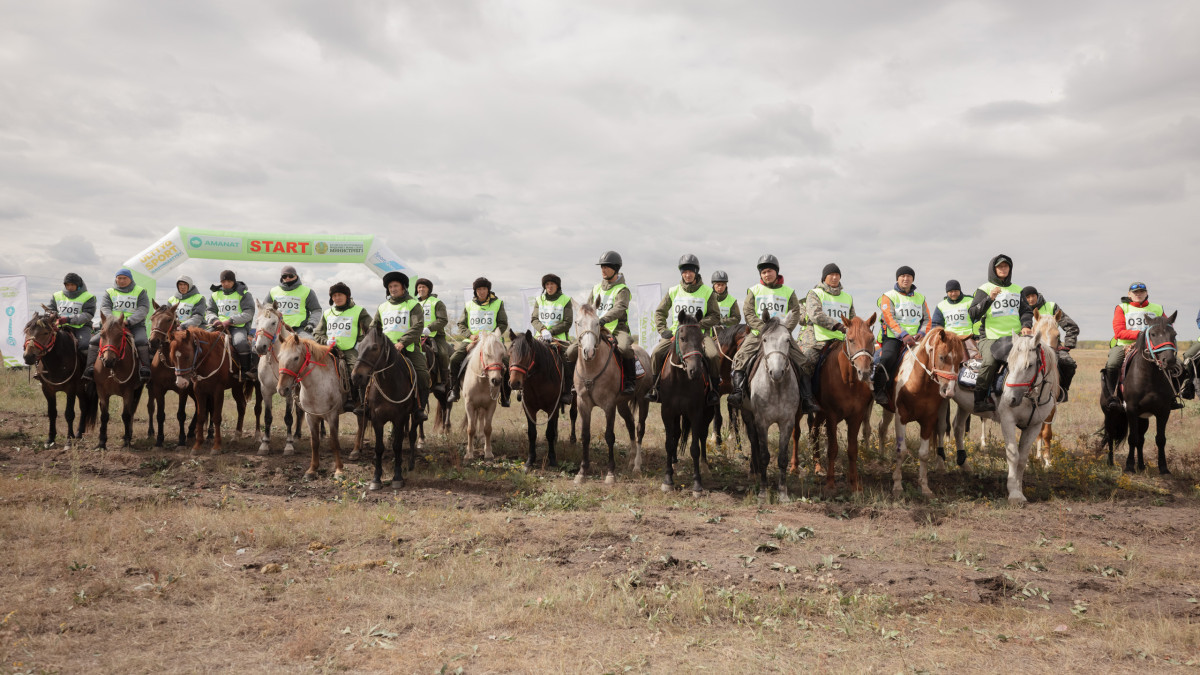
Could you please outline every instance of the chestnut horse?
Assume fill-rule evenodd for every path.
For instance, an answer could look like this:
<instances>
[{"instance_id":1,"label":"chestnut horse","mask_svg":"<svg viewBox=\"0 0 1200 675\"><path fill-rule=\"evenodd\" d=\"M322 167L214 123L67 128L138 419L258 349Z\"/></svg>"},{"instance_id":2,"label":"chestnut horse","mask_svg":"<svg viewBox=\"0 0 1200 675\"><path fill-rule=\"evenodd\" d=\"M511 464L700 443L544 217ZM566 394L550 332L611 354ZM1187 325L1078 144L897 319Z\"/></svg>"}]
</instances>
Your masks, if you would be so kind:
<instances>
[{"instance_id":1,"label":"chestnut horse","mask_svg":"<svg viewBox=\"0 0 1200 675\"><path fill-rule=\"evenodd\" d=\"M191 452L193 456L200 452L205 436L201 432L211 420L214 432L211 455L221 454L223 440L221 430L225 389L235 388L235 398L241 385L236 379L235 363L228 337L223 333L207 331L197 327L173 330L168 348L169 362L175 371L177 389L192 388L196 403L197 430Z\"/></svg>"},{"instance_id":2,"label":"chestnut horse","mask_svg":"<svg viewBox=\"0 0 1200 675\"><path fill-rule=\"evenodd\" d=\"M895 388L895 426L896 444L893 477L893 494L898 495L902 492L902 461L905 450L905 424L916 421L920 427L921 443L918 456L920 489L925 496L932 496L927 479L930 441L939 427L940 411L946 400L953 398L956 391L960 367L967 357L962 337L936 326L929 331L915 347L906 353L897 373Z\"/></svg>"},{"instance_id":3,"label":"chestnut horse","mask_svg":"<svg viewBox=\"0 0 1200 675\"><path fill-rule=\"evenodd\" d=\"M67 447L92 426L95 420L95 395L88 390L81 378L85 368L86 354L79 351L75 333L69 329L60 329L58 325L58 315L53 313L35 314L24 328L24 362L28 365L35 365L43 394L47 402L47 414L49 421L49 430L45 448L54 447L57 435L57 392L66 393L66 407L64 413L67 429ZM78 433L74 424L77 398L79 403L80 417Z\"/></svg>"},{"instance_id":4,"label":"chestnut horse","mask_svg":"<svg viewBox=\"0 0 1200 675\"><path fill-rule=\"evenodd\" d=\"M558 349L537 338L528 330L521 335L510 331L509 336L511 343L510 354L509 383L512 389L520 392L521 407L526 418L529 453L525 468L526 472L536 467L537 414L542 411L547 415L545 434L548 448L546 460L549 467L558 466L555 451L561 407L559 403L562 393L569 385L566 379L564 364Z\"/></svg>"},{"instance_id":5,"label":"chestnut horse","mask_svg":"<svg viewBox=\"0 0 1200 675\"><path fill-rule=\"evenodd\" d=\"M189 384L187 388L179 389L173 367L169 364L169 352L170 334L180 328L176 319L175 308L170 305L160 305L154 301L154 312L151 316L150 346L153 355L147 403L147 414L149 421L150 436L155 437L155 449L162 449L164 444L165 422L165 405L168 392L175 392L178 396L178 405L176 415L179 426L178 447L182 448L186 445L188 437L196 433L196 419L194 415L190 428L186 426L186 401L194 396ZM155 436L155 409L157 408L157 433Z\"/></svg>"},{"instance_id":6,"label":"chestnut horse","mask_svg":"<svg viewBox=\"0 0 1200 675\"><path fill-rule=\"evenodd\" d=\"M122 447L127 448L131 446L133 416L141 397L144 383L139 376L139 361L132 334L126 327L121 313L106 316L101 312L101 322L98 361L94 371L94 380L97 392L100 412L99 450L105 449L107 444L107 427L109 419L109 398L115 395L120 396L123 402L122 417L124 428Z\"/></svg>"}]
</instances>

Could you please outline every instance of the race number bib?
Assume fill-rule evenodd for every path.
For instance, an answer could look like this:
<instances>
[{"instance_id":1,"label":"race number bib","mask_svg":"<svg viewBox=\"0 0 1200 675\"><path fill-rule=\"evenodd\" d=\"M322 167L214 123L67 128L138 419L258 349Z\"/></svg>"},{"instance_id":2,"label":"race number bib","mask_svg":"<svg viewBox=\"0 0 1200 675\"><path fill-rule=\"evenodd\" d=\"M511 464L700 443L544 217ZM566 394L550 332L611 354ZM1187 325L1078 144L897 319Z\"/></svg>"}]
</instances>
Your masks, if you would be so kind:
<instances>
[{"instance_id":1,"label":"race number bib","mask_svg":"<svg viewBox=\"0 0 1200 675\"><path fill-rule=\"evenodd\" d=\"M423 305L424 318L424 322L427 326L432 323L434 319L434 303L430 302L430 303Z\"/></svg>"},{"instance_id":2,"label":"race number bib","mask_svg":"<svg viewBox=\"0 0 1200 675\"><path fill-rule=\"evenodd\" d=\"M232 316L240 311L240 298L223 298L217 303L218 315L226 317Z\"/></svg>"},{"instance_id":3,"label":"race number bib","mask_svg":"<svg viewBox=\"0 0 1200 675\"><path fill-rule=\"evenodd\" d=\"M489 332L495 329L496 312L489 310L474 310L469 314L468 323L468 328L472 333L483 332Z\"/></svg>"},{"instance_id":4,"label":"race number bib","mask_svg":"<svg viewBox=\"0 0 1200 675\"><path fill-rule=\"evenodd\" d=\"M353 322L350 317L344 316L336 316L334 317L327 317L327 333L330 338L352 338Z\"/></svg>"},{"instance_id":5,"label":"race number bib","mask_svg":"<svg viewBox=\"0 0 1200 675\"><path fill-rule=\"evenodd\" d=\"M182 322L190 317L193 306L185 303L179 302L181 303L176 303L175 310L175 316L176 320Z\"/></svg>"},{"instance_id":6,"label":"race number bib","mask_svg":"<svg viewBox=\"0 0 1200 675\"><path fill-rule=\"evenodd\" d=\"M1018 293L1006 292L1001 291L993 301L991 308L991 315L996 317L1017 315L1019 308L1020 299Z\"/></svg>"},{"instance_id":7,"label":"race number bib","mask_svg":"<svg viewBox=\"0 0 1200 675\"><path fill-rule=\"evenodd\" d=\"M409 329L410 321L410 314L408 310L390 311L381 310L380 315L383 333L396 332L404 332Z\"/></svg>"},{"instance_id":8,"label":"race number bib","mask_svg":"<svg viewBox=\"0 0 1200 675\"><path fill-rule=\"evenodd\" d=\"M835 302L830 300L822 300L822 310L830 317L840 322L845 323L849 320L850 312L850 305L846 303Z\"/></svg>"},{"instance_id":9,"label":"race number bib","mask_svg":"<svg viewBox=\"0 0 1200 675\"><path fill-rule=\"evenodd\" d=\"M302 313L303 309L303 302L300 297L287 295L283 295L274 298L278 309L283 316L294 316Z\"/></svg>"},{"instance_id":10,"label":"race number bib","mask_svg":"<svg viewBox=\"0 0 1200 675\"><path fill-rule=\"evenodd\" d=\"M721 314L723 320L729 317L732 305L727 306L723 306L719 305L718 307Z\"/></svg>"},{"instance_id":11,"label":"race number bib","mask_svg":"<svg viewBox=\"0 0 1200 675\"><path fill-rule=\"evenodd\" d=\"M75 303L68 302L64 303L59 303L58 310L60 316L70 319L74 319L80 317L82 313L82 303Z\"/></svg>"},{"instance_id":12,"label":"race number bib","mask_svg":"<svg viewBox=\"0 0 1200 675\"><path fill-rule=\"evenodd\" d=\"M787 304L788 298L776 295L764 294L755 296L755 301L756 313L760 315L765 308L770 317L774 318L787 312Z\"/></svg>"},{"instance_id":13,"label":"race number bib","mask_svg":"<svg viewBox=\"0 0 1200 675\"><path fill-rule=\"evenodd\" d=\"M972 327L967 308L956 308L944 313L943 314L946 328L951 329L962 329Z\"/></svg>"},{"instance_id":14,"label":"race number bib","mask_svg":"<svg viewBox=\"0 0 1200 675\"><path fill-rule=\"evenodd\" d=\"M681 295L676 297L671 310L671 315L672 323L677 324L680 312L684 312L698 322L702 316L706 307L706 299L694 296L683 296Z\"/></svg>"},{"instance_id":15,"label":"race number bib","mask_svg":"<svg viewBox=\"0 0 1200 675\"><path fill-rule=\"evenodd\" d=\"M1155 313L1136 308L1133 308L1125 314L1125 329L1135 331L1144 331L1152 321L1158 317Z\"/></svg>"},{"instance_id":16,"label":"race number bib","mask_svg":"<svg viewBox=\"0 0 1200 675\"><path fill-rule=\"evenodd\" d=\"M112 300L113 306L113 313L131 314L137 310L137 296L133 295L118 295Z\"/></svg>"},{"instance_id":17,"label":"race number bib","mask_svg":"<svg viewBox=\"0 0 1200 675\"><path fill-rule=\"evenodd\" d=\"M919 324L923 316L923 308L907 298L903 298L894 304L894 314L897 321L902 325L912 325Z\"/></svg>"},{"instance_id":18,"label":"race number bib","mask_svg":"<svg viewBox=\"0 0 1200 675\"><path fill-rule=\"evenodd\" d=\"M557 305L538 305L538 320L545 326L549 327L562 321L564 317L564 307Z\"/></svg>"},{"instance_id":19,"label":"race number bib","mask_svg":"<svg viewBox=\"0 0 1200 675\"><path fill-rule=\"evenodd\" d=\"M597 306L597 314L602 317L610 311L612 310L615 305L615 294L608 296L600 296L596 298Z\"/></svg>"}]
</instances>

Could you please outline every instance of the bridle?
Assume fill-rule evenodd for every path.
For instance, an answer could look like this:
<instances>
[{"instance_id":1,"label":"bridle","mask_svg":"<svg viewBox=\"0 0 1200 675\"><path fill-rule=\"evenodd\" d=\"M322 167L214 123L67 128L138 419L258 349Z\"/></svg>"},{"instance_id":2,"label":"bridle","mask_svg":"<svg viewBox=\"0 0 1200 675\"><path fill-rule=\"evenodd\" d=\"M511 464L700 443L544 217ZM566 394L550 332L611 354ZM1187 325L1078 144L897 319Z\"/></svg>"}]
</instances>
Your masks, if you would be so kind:
<instances>
[{"instance_id":1,"label":"bridle","mask_svg":"<svg viewBox=\"0 0 1200 675\"><path fill-rule=\"evenodd\" d=\"M69 376L63 380L58 382L51 381L46 378L47 370L43 362L44 358L55 348L60 331L56 326L47 324L39 320L35 325L41 326L51 332L51 336L47 344L43 344L31 337L26 338L24 345L25 350L31 344L40 352L36 357L35 363L39 366L41 378L44 384L54 387L61 386L73 379L78 369L80 359L76 357L73 361L73 367ZM72 332L71 337L78 345L77 340Z\"/></svg>"},{"instance_id":2,"label":"bridle","mask_svg":"<svg viewBox=\"0 0 1200 675\"><path fill-rule=\"evenodd\" d=\"M1050 400L1042 401L1042 396L1050 382L1047 376L1047 370L1044 346L1039 341L1037 345L1037 366L1028 382L1013 382L1005 381L1005 387L1014 388L1029 388L1022 398L1030 399L1033 404L1031 408L1030 415L1025 425L1027 428L1038 408L1050 402ZM1051 399L1056 398L1056 392L1051 392ZM1041 383L1037 384L1040 378Z\"/></svg>"},{"instance_id":3,"label":"bridle","mask_svg":"<svg viewBox=\"0 0 1200 675\"><path fill-rule=\"evenodd\" d=\"M397 405L401 404L412 398L416 390L416 375L413 366L403 359L408 367L410 378L410 389L404 397L398 400L393 399L384 391L382 381L375 379L378 375L394 367L397 359L403 358L393 353L395 350L385 336L383 339L386 344L380 344L379 349L383 354L383 360L386 365L380 366L369 362L364 358L359 358L359 364L366 366L372 370L370 377L380 395L388 402Z\"/></svg>"},{"instance_id":4,"label":"bridle","mask_svg":"<svg viewBox=\"0 0 1200 675\"><path fill-rule=\"evenodd\" d=\"M934 367L927 364L920 359L919 354L914 354L913 359L935 383L939 378L950 381L956 381L959 375L958 371L952 371ZM922 350L927 356L931 363L935 355L932 343L927 335Z\"/></svg>"},{"instance_id":5,"label":"bridle","mask_svg":"<svg viewBox=\"0 0 1200 675\"><path fill-rule=\"evenodd\" d=\"M685 328L693 328L700 330L699 324L681 324L678 327L676 336L671 339L674 341L674 355L679 358L679 363L676 363L672 360L668 359L669 363L676 368L683 369L686 367L686 360L693 357L702 358L704 353L699 349L693 349L687 352L683 352L682 341L677 333ZM701 339L703 339L703 332L701 329Z\"/></svg>"},{"instance_id":6,"label":"bridle","mask_svg":"<svg viewBox=\"0 0 1200 675\"><path fill-rule=\"evenodd\" d=\"M325 367L329 364L320 363L312 358L312 350L310 346L304 345L304 358L296 371L287 368L281 361L278 370L280 377L286 374L292 376L297 386L318 367Z\"/></svg>"},{"instance_id":7,"label":"bridle","mask_svg":"<svg viewBox=\"0 0 1200 675\"><path fill-rule=\"evenodd\" d=\"M595 339L598 347L602 341L600 332L598 328L590 328L590 329L578 331L578 335L581 343L579 349L580 362L577 365L577 371L584 375L583 388L589 391L593 386L595 382L606 370L609 364L614 360L616 349L610 348L609 358L605 360L599 371L593 377L587 377L586 373L584 369L584 364L590 363L591 359L587 358L583 353L582 340L583 336L588 335L592 335Z\"/></svg>"},{"instance_id":8,"label":"bridle","mask_svg":"<svg viewBox=\"0 0 1200 675\"><path fill-rule=\"evenodd\" d=\"M110 342L106 343L103 328L101 332L101 338L99 342L99 356L103 357L104 353L113 352L118 364L124 360L127 353L126 348L127 343L131 345L133 341L131 333L125 325L121 325L122 335L117 347ZM136 355L131 365L131 373L123 380L116 377L115 369L110 369L109 374L110 377L117 380L118 384L124 385L131 380L138 371Z\"/></svg>"},{"instance_id":9,"label":"bridle","mask_svg":"<svg viewBox=\"0 0 1200 675\"><path fill-rule=\"evenodd\" d=\"M527 378L537 364L537 350L536 339L529 340L530 358L527 365L514 363L509 366L510 371L517 371ZM558 391L561 395L565 381L565 369L559 364L559 360L553 353L553 348L546 347L551 350L551 358L559 375ZM536 426L536 411L531 414L528 407L528 396L521 396L522 409L530 423ZM557 419L558 407L556 402L547 418L546 425L553 419Z\"/></svg>"},{"instance_id":10,"label":"bridle","mask_svg":"<svg viewBox=\"0 0 1200 675\"><path fill-rule=\"evenodd\" d=\"M200 346L207 346L210 342L198 339L185 331L185 338L190 340L193 344L193 357L191 366L186 368L180 368L178 364L175 364L174 369L176 376L182 378L191 380L194 384L209 378L216 374L222 370L229 352L228 348L222 351L221 359L213 371L205 375L199 375L195 374L203 358L208 358L202 356L203 352ZM193 373L189 378L188 373Z\"/></svg>"}]
</instances>

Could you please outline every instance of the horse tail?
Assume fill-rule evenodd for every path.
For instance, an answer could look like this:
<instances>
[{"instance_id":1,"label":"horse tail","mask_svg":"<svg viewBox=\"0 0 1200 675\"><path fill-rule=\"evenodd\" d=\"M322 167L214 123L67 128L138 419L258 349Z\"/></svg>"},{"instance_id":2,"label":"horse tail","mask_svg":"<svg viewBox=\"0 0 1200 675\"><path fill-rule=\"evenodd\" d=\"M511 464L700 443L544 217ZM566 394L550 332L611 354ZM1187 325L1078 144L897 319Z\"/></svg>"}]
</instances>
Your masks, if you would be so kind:
<instances>
[{"instance_id":1,"label":"horse tail","mask_svg":"<svg viewBox=\"0 0 1200 675\"><path fill-rule=\"evenodd\" d=\"M1125 441L1128 434L1128 416L1124 410L1114 412L1106 409L1104 415L1104 423L1101 448L1118 446Z\"/></svg>"},{"instance_id":2,"label":"horse tail","mask_svg":"<svg viewBox=\"0 0 1200 675\"><path fill-rule=\"evenodd\" d=\"M93 382L87 380L78 395L80 408L80 416L78 433L82 435L84 433L91 430L95 425L98 415L98 394L95 386Z\"/></svg>"}]
</instances>

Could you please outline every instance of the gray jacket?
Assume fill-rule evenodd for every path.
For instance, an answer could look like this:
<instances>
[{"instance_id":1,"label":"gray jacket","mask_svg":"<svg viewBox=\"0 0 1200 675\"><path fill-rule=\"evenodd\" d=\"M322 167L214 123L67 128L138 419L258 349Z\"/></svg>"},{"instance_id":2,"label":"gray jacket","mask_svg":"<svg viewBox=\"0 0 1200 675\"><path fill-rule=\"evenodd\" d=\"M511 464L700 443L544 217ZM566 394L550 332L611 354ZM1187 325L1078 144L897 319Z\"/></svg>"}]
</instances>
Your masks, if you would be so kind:
<instances>
[{"instance_id":1,"label":"gray jacket","mask_svg":"<svg viewBox=\"0 0 1200 675\"><path fill-rule=\"evenodd\" d=\"M243 282L237 281L231 292L241 292L242 296L239 302L239 312L228 317L234 325L244 324L248 326L253 319L255 311L255 300ZM217 307L211 295L207 300L205 320L210 325L218 320ZM212 292L222 291L222 286L219 284L209 287Z\"/></svg>"},{"instance_id":2,"label":"gray jacket","mask_svg":"<svg viewBox=\"0 0 1200 675\"><path fill-rule=\"evenodd\" d=\"M150 309L150 302L145 290L141 289L137 297L136 309L131 313L125 316L125 323L130 326L143 324L149 315ZM100 306L101 313L107 316L114 313L111 295L107 291L101 295ZM137 284L131 281L130 285L123 287L114 287L113 289L123 292L130 292Z\"/></svg>"},{"instance_id":3,"label":"gray jacket","mask_svg":"<svg viewBox=\"0 0 1200 675\"><path fill-rule=\"evenodd\" d=\"M97 299L93 294L93 297L83 303L80 314L77 319L72 319L72 323L77 323L85 326L90 327L96 314L97 306ZM86 286L81 279L77 283L77 288L75 292L61 291L66 297L73 300L79 297L82 293L87 292ZM52 296L48 306L53 313L58 314L59 310L56 299Z\"/></svg>"},{"instance_id":4,"label":"gray jacket","mask_svg":"<svg viewBox=\"0 0 1200 675\"><path fill-rule=\"evenodd\" d=\"M305 307L306 317L301 325L303 329L310 333L314 333L323 315L323 311L319 300L315 292L309 287L305 302ZM286 291L291 291L303 285L298 277L293 282L285 283L280 283L278 287ZM274 288L269 293L266 302L269 304L274 298Z\"/></svg>"}]
</instances>

